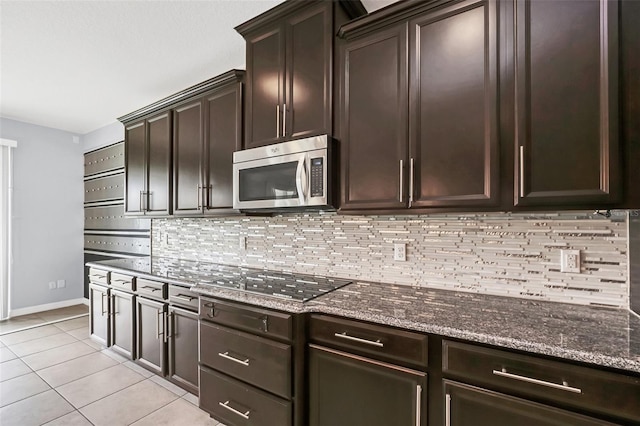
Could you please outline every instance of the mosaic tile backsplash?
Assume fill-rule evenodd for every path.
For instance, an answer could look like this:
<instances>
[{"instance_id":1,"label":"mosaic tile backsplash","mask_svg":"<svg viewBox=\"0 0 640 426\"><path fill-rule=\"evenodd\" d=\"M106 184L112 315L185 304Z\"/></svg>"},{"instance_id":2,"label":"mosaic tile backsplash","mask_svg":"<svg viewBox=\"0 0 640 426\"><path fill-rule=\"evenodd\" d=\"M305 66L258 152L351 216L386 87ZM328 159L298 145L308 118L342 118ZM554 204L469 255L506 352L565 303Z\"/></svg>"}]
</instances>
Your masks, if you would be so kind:
<instances>
[{"instance_id":1,"label":"mosaic tile backsplash","mask_svg":"<svg viewBox=\"0 0 640 426\"><path fill-rule=\"evenodd\" d=\"M604 305L627 308L629 303L627 252L627 221L625 212L615 212L610 219L588 212L517 214L500 213L467 215L375 216L348 216L315 212L259 217L189 218L154 219L152 223L152 254L159 256L362 280L580 304ZM560 273L560 249L576 249L581 251L581 273ZM393 243L406 243L406 261L393 261ZM241 248L240 237L246 237L246 248Z\"/></svg>"}]
</instances>

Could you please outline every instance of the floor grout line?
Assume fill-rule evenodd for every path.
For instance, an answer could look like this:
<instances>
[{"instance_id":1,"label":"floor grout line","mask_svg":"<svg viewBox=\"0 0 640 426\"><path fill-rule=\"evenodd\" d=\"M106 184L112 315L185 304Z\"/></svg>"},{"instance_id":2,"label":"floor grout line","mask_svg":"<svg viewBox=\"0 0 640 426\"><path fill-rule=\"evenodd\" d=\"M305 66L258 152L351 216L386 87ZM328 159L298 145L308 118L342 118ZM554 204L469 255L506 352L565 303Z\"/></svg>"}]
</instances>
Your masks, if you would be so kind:
<instances>
[{"instance_id":1,"label":"floor grout line","mask_svg":"<svg viewBox=\"0 0 640 426\"><path fill-rule=\"evenodd\" d=\"M63 319L47 321L42 323L24 327L19 329L4 332L0 332L0 336L6 335L39 327L46 325L52 325L57 323L66 321L83 317L89 315L89 313L85 313L83 314L74 315L72 316L63 318Z\"/></svg>"}]
</instances>

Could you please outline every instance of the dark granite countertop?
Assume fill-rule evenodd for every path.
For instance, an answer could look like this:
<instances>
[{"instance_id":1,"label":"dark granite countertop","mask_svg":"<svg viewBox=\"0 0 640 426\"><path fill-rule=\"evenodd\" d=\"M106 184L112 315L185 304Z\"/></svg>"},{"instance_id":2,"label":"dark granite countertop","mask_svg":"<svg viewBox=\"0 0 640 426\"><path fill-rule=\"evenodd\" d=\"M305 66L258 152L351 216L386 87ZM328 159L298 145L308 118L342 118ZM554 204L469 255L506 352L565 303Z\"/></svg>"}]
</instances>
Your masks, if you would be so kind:
<instances>
[{"instance_id":1,"label":"dark granite countertop","mask_svg":"<svg viewBox=\"0 0 640 426\"><path fill-rule=\"evenodd\" d=\"M150 278L160 278L171 283L186 286L203 295L217 297L295 313L302 312L325 313L418 331L583 362L632 372L640 373L640 318L631 312L623 310L450 291L408 286L363 282L358 281L305 303L218 287L210 277L211 271L221 268L235 268L210 263L152 257L95 262L87 264L114 271L127 272Z\"/></svg>"}]
</instances>

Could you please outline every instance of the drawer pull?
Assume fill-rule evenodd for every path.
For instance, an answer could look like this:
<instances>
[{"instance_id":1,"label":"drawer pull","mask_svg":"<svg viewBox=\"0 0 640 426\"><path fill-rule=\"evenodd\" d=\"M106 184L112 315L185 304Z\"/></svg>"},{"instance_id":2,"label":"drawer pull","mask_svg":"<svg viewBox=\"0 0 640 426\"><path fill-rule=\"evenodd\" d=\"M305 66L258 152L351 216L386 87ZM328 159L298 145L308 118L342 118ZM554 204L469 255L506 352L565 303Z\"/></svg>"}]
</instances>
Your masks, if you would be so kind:
<instances>
[{"instance_id":1,"label":"drawer pull","mask_svg":"<svg viewBox=\"0 0 640 426\"><path fill-rule=\"evenodd\" d=\"M229 406L229 400L228 400L223 403L224 402L219 402L219 405L224 408L238 415L247 420L249 420L249 418L250 410L247 410L247 411L243 413Z\"/></svg>"},{"instance_id":2,"label":"drawer pull","mask_svg":"<svg viewBox=\"0 0 640 426\"><path fill-rule=\"evenodd\" d=\"M566 382L559 384L519 375L507 372L505 368L500 369L502 370L493 370L493 374L499 376L526 382L540 385L570 392L579 394L583 393L581 389L569 386Z\"/></svg>"},{"instance_id":3,"label":"drawer pull","mask_svg":"<svg viewBox=\"0 0 640 426\"><path fill-rule=\"evenodd\" d=\"M150 286L143 286L142 289L149 289L153 292L157 291L161 291L161 289L159 288L154 287Z\"/></svg>"},{"instance_id":4,"label":"drawer pull","mask_svg":"<svg viewBox=\"0 0 640 426\"><path fill-rule=\"evenodd\" d=\"M334 333L334 336L340 338L357 342L367 344L378 347L384 347L384 344L378 339L374 341L351 336L350 336L346 334L348 333L345 332L341 333Z\"/></svg>"},{"instance_id":5,"label":"drawer pull","mask_svg":"<svg viewBox=\"0 0 640 426\"><path fill-rule=\"evenodd\" d=\"M90 274L89 277L91 278L102 279L106 278L106 275Z\"/></svg>"},{"instance_id":6,"label":"drawer pull","mask_svg":"<svg viewBox=\"0 0 640 426\"><path fill-rule=\"evenodd\" d=\"M177 294L170 297L188 302L192 302L191 301L197 298L195 297L181 294Z\"/></svg>"},{"instance_id":7,"label":"drawer pull","mask_svg":"<svg viewBox=\"0 0 640 426\"><path fill-rule=\"evenodd\" d=\"M125 284L130 282L130 280L120 279L112 279L113 282L122 283L120 284Z\"/></svg>"},{"instance_id":8,"label":"drawer pull","mask_svg":"<svg viewBox=\"0 0 640 426\"><path fill-rule=\"evenodd\" d=\"M226 359L233 361L237 363L245 366L249 366L249 358L242 360L229 355L229 351L222 353L218 353L219 356Z\"/></svg>"}]
</instances>

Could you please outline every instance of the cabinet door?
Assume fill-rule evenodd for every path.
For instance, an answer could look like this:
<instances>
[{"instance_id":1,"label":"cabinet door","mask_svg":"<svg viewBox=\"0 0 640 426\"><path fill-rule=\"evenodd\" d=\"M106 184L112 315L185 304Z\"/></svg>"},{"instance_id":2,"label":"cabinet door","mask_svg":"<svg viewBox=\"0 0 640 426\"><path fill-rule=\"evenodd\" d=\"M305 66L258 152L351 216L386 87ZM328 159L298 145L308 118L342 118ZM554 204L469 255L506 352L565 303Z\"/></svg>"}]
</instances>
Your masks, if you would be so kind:
<instances>
[{"instance_id":1,"label":"cabinet door","mask_svg":"<svg viewBox=\"0 0 640 426\"><path fill-rule=\"evenodd\" d=\"M515 205L572 205L615 202L619 192L618 123L618 79L617 54L618 12L617 2L608 0L544 1L517 0L515 15L516 150Z\"/></svg>"},{"instance_id":2,"label":"cabinet door","mask_svg":"<svg viewBox=\"0 0 640 426\"><path fill-rule=\"evenodd\" d=\"M613 425L610 423L551 407L476 387L461 384L445 380L445 425L450 426L484 426L507 425L530 426L580 426Z\"/></svg>"},{"instance_id":3,"label":"cabinet door","mask_svg":"<svg viewBox=\"0 0 640 426\"><path fill-rule=\"evenodd\" d=\"M182 387L192 393L198 395L198 314L171 306L170 305L168 317L168 351L169 355L168 370L168 376Z\"/></svg>"},{"instance_id":4,"label":"cabinet door","mask_svg":"<svg viewBox=\"0 0 640 426\"><path fill-rule=\"evenodd\" d=\"M402 25L366 37L347 42L342 57L342 97L341 103L342 189L342 209L402 208L407 206L406 186L407 154L407 48L407 25Z\"/></svg>"},{"instance_id":5,"label":"cabinet door","mask_svg":"<svg viewBox=\"0 0 640 426\"><path fill-rule=\"evenodd\" d=\"M90 335L92 339L100 344L108 347L111 343L109 338L110 334L109 313L109 288L93 284L89 284L90 313Z\"/></svg>"},{"instance_id":6,"label":"cabinet door","mask_svg":"<svg viewBox=\"0 0 640 426\"><path fill-rule=\"evenodd\" d=\"M145 120L131 125L125 128L125 214L144 214L143 201L143 193L145 189L146 182L145 178L146 166L146 131Z\"/></svg>"},{"instance_id":7,"label":"cabinet door","mask_svg":"<svg viewBox=\"0 0 640 426\"><path fill-rule=\"evenodd\" d=\"M231 209L233 205L233 152L242 149L242 84L238 83L232 87L215 93L205 98L205 153L206 165L204 173L205 179L205 213L209 212L213 213L221 209Z\"/></svg>"},{"instance_id":8,"label":"cabinet door","mask_svg":"<svg viewBox=\"0 0 640 426\"><path fill-rule=\"evenodd\" d=\"M284 123L283 134L288 139L323 134L331 134L331 99L332 27L332 2L321 2L317 6L289 18L286 23L286 93L283 119Z\"/></svg>"},{"instance_id":9,"label":"cabinet door","mask_svg":"<svg viewBox=\"0 0 640 426\"><path fill-rule=\"evenodd\" d=\"M170 203L171 189L171 112L166 112L147 120L148 155L147 190L144 205L147 214L151 214L166 215L171 213Z\"/></svg>"},{"instance_id":10,"label":"cabinet door","mask_svg":"<svg viewBox=\"0 0 640 426\"><path fill-rule=\"evenodd\" d=\"M425 15L410 22L410 72L411 76L410 125L411 136L409 189L413 207L440 206L495 205L499 202L498 161L499 155L497 121L498 102L497 89L497 33L496 2L469 0Z\"/></svg>"},{"instance_id":11,"label":"cabinet door","mask_svg":"<svg viewBox=\"0 0 640 426\"><path fill-rule=\"evenodd\" d=\"M316 346L310 344L309 353L309 396L310 412L309 425L314 426L414 426L427 424L426 401L426 374L357 356Z\"/></svg>"},{"instance_id":12,"label":"cabinet door","mask_svg":"<svg viewBox=\"0 0 640 426\"><path fill-rule=\"evenodd\" d=\"M282 26L278 25L265 32L247 38L247 79L246 130L245 149L270 144L282 140L282 107L283 101L285 57L284 52L285 35Z\"/></svg>"},{"instance_id":13,"label":"cabinet door","mask_svg":"<svg viewBox=\"0 0 640 426\"><path fill-rule=\"evenodd\" d=\"M202 150L202 102L200 100L175 108L173 114L173 215L196 214L201 212L203 203L202 198L201 168Z\"/></svg>"},{"instance_id":14,"label":"cabinet door","mask_svg":"<svg viewBox=\"0 0 640 426\"><path fill-rule=\"evenodd\" d=\"M111 337L112 349L131 359L135 359L135 318L134 314L135 310L135 296L132 294L115 290L111 290Z\"/></svg>"},{"instance_id":15,"label":"cabinet door","mask_svg":"<svg viewBox=\"0 0 640 426\"><path fill-rule=\"evenodd\" d=\"M165 343L166 339L165 326L166 304L150 300L145 298L136 297L136 317L137 361L148 369L155 372L160 375L164 375L166 368L166 348Z\"/></svg>"}]
</instances>

